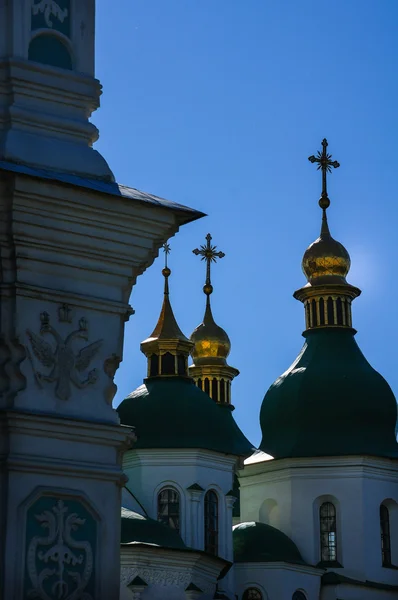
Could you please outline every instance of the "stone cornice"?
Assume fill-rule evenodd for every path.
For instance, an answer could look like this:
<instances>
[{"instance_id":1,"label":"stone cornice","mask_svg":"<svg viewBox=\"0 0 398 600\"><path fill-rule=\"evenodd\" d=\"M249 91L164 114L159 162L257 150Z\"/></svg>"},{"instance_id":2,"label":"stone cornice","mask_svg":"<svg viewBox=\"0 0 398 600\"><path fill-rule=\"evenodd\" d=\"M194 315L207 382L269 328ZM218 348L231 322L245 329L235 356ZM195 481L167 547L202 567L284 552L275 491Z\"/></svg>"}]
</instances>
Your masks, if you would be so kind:
<instances>
[{"instance_id":1,"label":"stone cornice","mask_svg":"<svg viewBox=\"0 0 398 600\"><path fill-rule=\"evenodd\" d=\"M398 473L398 460L377 457L363 456L349 456L345 457L325 457L303 458L273 460L247 465L239 473L242 485L255 485L266 478L267 482L272 482L295 479L318 479L325 476L339 478L359 478L364 477L382 480L396 480Z\"/></svg>"},{"instance_id":2,"label":"stone cornice","mask_svg":"<svg viewBox=\"0 0 398 600\"><path fill-rule=\"evenodd\" d=\"M265 570L290 571L297 572L314 575L318 575L320 577L325 573L325 569L316 567L309 565L302 565L278 561L276 562L236 563L234 563L234 570L238 571L243 569L246 573L248 569L261 571Z\"/></svg>"},{"instance_id":3,"label":"stone cornice","mask_svg":"<svg viewBox=\"0 0 398 600\"><path fill-rule=\"evenodd\" d=\"M135 450L134 448L126 452L124 458L124 469L146 466L159 466L163 465L180 467L181 466L202 466L208 468L213 468L230 472L232 466L236 464L236 457L231 456L204 450L177 449L177 450L170 449L156 450Z\"/></svg>"},{"instance_id":4,"label":"stone cornice","mask_svg":"<svg viewBox=\"0 0 398 600\"><path fill-rule=\"evenodd\" d=\"M25 434L30 436L51 438L71 442L83 442L87 444L99 444L103 446L114 447L119 449L121 444L130 447L136 437L132 428L121 425L99 422L51 416L40 412L30 413L16 410L0 411L0 427L6 427L9 432L21 435Z\"/></svg>"}]
</instances>

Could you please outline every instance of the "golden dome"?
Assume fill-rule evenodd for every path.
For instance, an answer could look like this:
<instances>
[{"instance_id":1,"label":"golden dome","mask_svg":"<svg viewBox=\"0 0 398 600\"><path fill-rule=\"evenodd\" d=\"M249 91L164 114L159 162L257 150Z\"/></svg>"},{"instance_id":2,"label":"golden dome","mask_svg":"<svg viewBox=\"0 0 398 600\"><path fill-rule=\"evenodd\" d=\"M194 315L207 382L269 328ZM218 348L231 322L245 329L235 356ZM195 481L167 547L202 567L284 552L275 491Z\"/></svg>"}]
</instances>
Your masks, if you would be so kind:
<instances>
[{"instance_id":1,"label":"golden dome","mask_svg":"<svg viewBox=\"0 0 398 600\"><path fill-rule=\"evenodd\" d=\"M229 338L226 332L215 323L211 309L209 296L207 296L206 310L203 321L193 332L190 338L194 345L191 354L195 365L208 364L226 364L226 359L230 353L231 345Z\"/></svg>"},{"instance_id":2,"label":"golden dome","mask_svg":"<svg viewBox=\"0 0 398 600\"><path fill-rule=\"evenodd\" d=\"M346 277L349 271L351 263L350 257L348 252L342 244L331 237L327 222L326 213L324 209L320 237L311 244L307 249L304 254L302 262L302 269L308 281L311 285L322 285L326 283L337 283L346 284Z\"/></svg>"}]
</instances>

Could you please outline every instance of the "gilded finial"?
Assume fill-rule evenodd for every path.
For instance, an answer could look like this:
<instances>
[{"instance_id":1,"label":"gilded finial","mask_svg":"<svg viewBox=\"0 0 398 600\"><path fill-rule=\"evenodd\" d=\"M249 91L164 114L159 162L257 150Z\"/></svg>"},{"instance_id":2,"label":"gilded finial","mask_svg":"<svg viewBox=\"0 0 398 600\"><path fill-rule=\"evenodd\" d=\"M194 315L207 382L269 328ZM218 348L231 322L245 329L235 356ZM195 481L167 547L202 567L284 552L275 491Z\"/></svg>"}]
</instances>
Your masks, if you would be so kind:
<instances>
[{"instance_id":1,"label":"gilded finial","mask_svg":"<svg viewBox=\"0 0 398 600\"><path fill-rule=\"evenodd\" d=\"M212 262L216 263L218 258L220 259L225 257L225 253L217 250L217 246L211 244L212 237L209 232L206 237L207 243L206 245L201 245L200 247L193 250L193 254L203 257L200 259L206 261L206 282L203 288L203 290L207 297L209 297L213 291L213 287L211 284L211 264Z\"/></svg>"},{"instance_id":2,"label":"gilded finial","mask_svg":"<svg viewBox=\"0 0 398 600\"><path fill-rule=\"evenodd\" d=\"M171 250L170 246L167 242L165 243L164 243L162 247L164 252L165 258L165 266L162 271L162 273L165 278L165 282L164 293L167 294L169 293L168 280L169 275L170 277L171 271L168 266L168 255L170 254Z\"/></svg>"},{"instance_id":3,"label":"gilded finial","mask_svg":"<svg viewBox=\"0 0 398 600\"><path fill-rule=\"evenodd\" d=\"M330 200L328 196L327 189L327 173L331 173L332 169L331 167L336 168L340 167L340 163L336 160L332 161L332 155L327 152L328 143L325 137L322 141L322 152L318 151L316 156L312 155L307 159L312 163L317 163L318 165L317 170L322 170L322 191L321 196L319 200L319 206L323 209L324 215L326 210L330 204Z\"/></svg>"}]
</instances>

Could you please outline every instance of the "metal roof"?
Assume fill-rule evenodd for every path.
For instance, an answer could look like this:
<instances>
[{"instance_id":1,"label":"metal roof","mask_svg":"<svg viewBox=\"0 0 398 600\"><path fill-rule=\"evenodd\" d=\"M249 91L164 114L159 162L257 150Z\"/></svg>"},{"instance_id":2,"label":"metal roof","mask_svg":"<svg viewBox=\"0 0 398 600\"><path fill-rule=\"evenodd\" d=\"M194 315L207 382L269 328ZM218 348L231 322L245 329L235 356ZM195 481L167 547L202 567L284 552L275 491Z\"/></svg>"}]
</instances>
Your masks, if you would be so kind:
<instances>
[{"instance_id":1,"label":"metal roof","mask_svg":"<svg viewBox=\"0 0 398 600\"><path fill-rule=\"evenodd\" d=\"M146 203L167 209L184 213L183 222L186 223L196 220L206 215L200 211L194 209L154 195L143 191L113 182L109 182L101 180L81 177L68 173L63 173L30 167L26 165L18 164L5 161L0 161L0 170L18 173L29 176L67 184L84 188L94 191L120 197L138 202Z\"/></svg>"}]
</instances>

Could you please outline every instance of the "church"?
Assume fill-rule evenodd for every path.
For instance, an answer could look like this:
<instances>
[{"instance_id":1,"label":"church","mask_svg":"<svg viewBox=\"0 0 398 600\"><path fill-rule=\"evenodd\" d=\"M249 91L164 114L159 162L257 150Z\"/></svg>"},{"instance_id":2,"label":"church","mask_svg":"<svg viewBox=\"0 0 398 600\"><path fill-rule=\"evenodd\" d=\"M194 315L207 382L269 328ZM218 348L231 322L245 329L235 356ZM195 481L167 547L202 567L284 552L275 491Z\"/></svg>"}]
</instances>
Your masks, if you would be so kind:
<instances>
[{"instance_id":1,"label":"church","mask_svg":"<svg viewBox=\"0 0 398 600\"><path fill-rule=\"evenodd\" d=\"M340 165L329 153L326 138L319 152L308 159L321 171L320 233L302 257L303 284L293 295L304 307L304 346L287 370L267 389L258 416L263 434L259 449L253 446L234 420L234 382L240 371L228 363L232 343L217 318L217 293L211 279L213 265L224 256L210 235L193 251L204 270L203 319L192 333L182 332L172 308L173 282L169 240L183 225L203 217L202 212L118 183L104 157L92 147L99 133L88 118L98 108L101 88L94 71L95 0L0 0L0 200L2 209L0 379L1 496L0 599L15 600L391 600L398 597L398 482L397 403L389 384L368 362L355 342L355 300L362 291L347 280L351 261L347 249L330 235L327 176ZM134 312L129 303L131 289L161 251L164 257L164 290L151 334L140 345L148 363L141 387L131 392L114 410L115 377L123 355L124 326Z\"/></svg>"}]
</instances>

